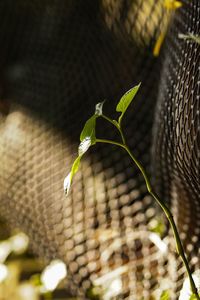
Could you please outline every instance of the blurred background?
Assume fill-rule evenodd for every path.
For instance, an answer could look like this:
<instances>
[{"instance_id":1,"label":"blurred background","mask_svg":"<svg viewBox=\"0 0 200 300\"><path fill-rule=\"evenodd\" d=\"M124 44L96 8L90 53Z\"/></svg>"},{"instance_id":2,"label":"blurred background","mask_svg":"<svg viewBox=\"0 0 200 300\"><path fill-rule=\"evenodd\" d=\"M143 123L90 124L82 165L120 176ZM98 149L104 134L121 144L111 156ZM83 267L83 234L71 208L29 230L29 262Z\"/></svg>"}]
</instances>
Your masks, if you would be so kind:
<instances>
[{"instance_id":1,"label":"blurred background","mask_svg":"<svg viewBox=\"0 0 200 300\"><path fill-rule=\"evenodd\" d=\"M85 122L94 112L95 104L105 99L105 114L117 119L116 104L125 92L140 82L141 88L126 115L123 126L129 146L150 176L157 193L171 208L179 229L193 271L199 269L200 239L200 118L200 67L199 43L193 37L199 36L200 28L199 16L200 0L58 0L0 0L0 221L0 244L0 300L73 299L111 299L142 300L178 299L186 273L180 258L176 254L175 245L171 232L164 216L147 192L144 180L137 168L133 166L125 152L108 145L96 145L85 155L68 196L64 196L63 181L70 170L73 161L77 154L80 132ZM103 122L97 124L97 136L114 140L119 138L116 131Z\"/></svg>"}]
</instances>

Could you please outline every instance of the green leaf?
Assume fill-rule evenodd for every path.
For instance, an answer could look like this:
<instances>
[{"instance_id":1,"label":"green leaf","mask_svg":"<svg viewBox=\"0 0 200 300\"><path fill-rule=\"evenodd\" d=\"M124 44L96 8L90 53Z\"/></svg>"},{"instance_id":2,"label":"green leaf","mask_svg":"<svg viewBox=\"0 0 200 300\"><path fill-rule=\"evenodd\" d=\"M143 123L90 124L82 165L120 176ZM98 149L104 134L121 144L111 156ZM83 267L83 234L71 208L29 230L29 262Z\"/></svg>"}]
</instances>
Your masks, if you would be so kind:
<instances>
[{"instance_id":1,"label":"green leaf","mask_svg":"<svg viewBox=\"0 0 200 300\"><path fill-rule=\"evenodd\" d=\"M168 290L164 290L161 295L160 298L160 300L170 300L170 295Z\"/></svg>"},{"instance_id":2,"label":"green leaf","mask_svg":"<svg viewBox=\"0 0 200 300\"><path fill-rule=\"evenodd\" d=\"M86 137L80 144L78 150L78 156L75 160L72 166L71 170L64 180L64 191L66 195L68 195L71 185L72 180L74 176L77 172L79 168L81 159L84 153L88 150L91 145L91 139L90 137Z\"/></svg>"},{"instance_id":3,"label":"green leaf","mask_svg":"<svg viewBox=\"0 0 200 300\"><path fill-rule=\"evenodd\" d=\"M71 171L71 177L73 177L77 172L78 171L81 159L82 156L78 156L80 157L77 157L72 166Z\"/></svg>"},{"instance_id":4,"label":"green leaf","mask_svg":"<svg viewBox=\"0 0 200 300\"><path fill-rule=\"evenodd\" d=\"M160 218L155 218L150 221L149 226L148 226L150 231L156 233L160 236L162 236L165 231L166 228L164 223L162 219Z\"/></svg>"},{"instance_id":5,"label":"green leaf","mask_svg":"<svg viewBox=\"0 0 200 300\"><path fill-rule=\"evenodd\" d=\"M192 294L189 299L190 300L197 300L197 296L196 298L195 294Z\"/></svg>"},{"instance_id":6,"label":"green leaf","mask_svg":"<svg viewBox=\"0 0 200 300\"><path fill-rule=\"evenodd\" d=\"M96 104L95 109L95 115L100 116L103 114L103 106L105 102L105 99L104 101Z\"/></svg>"},{"instance_id":7,"label":"green leaf","mask_svg":"<svg viewBox=\"0 0 200 300\"><path fill-rule=\"evenodd\" d=\"M90 137L86 137L80 144L78 149L78 153L80 157L81 156L88 150L91 145L91 139Z\"/></svg>"},{"instance_id":8,"label":"green leaf","mask_svg":"<svg viewBox=\"0 0 200 300\"><path fill-rule=\"evenodd\" d=\"M178 36L180 39L189 40L190 40L199 44L200 44L200 36L198 35L194 35L190 33L186 34L179 33Z\"/></svg>"},{"instance_id":9,"label":"green leaf","mask_svg":"<svg viewBox=\"0 0 200 300\"><path fill-rule=\"evenodd\" d=\"M75 160L72 166L71 170L64 180L64 191L66 195L68 195L71 185L72 180L74 176L77 172L79 168L80 162L83 155L89 148L90 146L95 144L96 142L95 130L96 124L96 120L98 116L99 115L93 115L92 117L87 120L81 133L80 138L81 143L80 144L78 150L78 156ZM100 111L102 108L103 103L101 106L100 104Z\"/></svg>"},{"instance_id":10,"label":"green leaf","mask_svg":"<svg viewBox=\"0 0 200 300\"><path fill-rule=\"evenodd\" d=\"M139 88L141 83L139 84L128 91L124 94L117 105L116 110L117 112L121 112L121 114L119 118L118 122L121 123L122 118L127 109L131 103L137 92Z\"/></svg>"},{"instance_id":11,"label":"green leaf","mask_svg":"<svg viewBox=\"0 0 200 300\"><path fill-rule=\"evenodd\" d=\"M33 275L32 275L30 279L31 283L35 286L41 286L42 285L41 278L41 274L35 274Z\"/></svg>"},{"instance_id":12,"label":"green leaf","mask_svg":"<svg viewBox=\"0 0 200 300\"><path fill-rule=\"evenodd\" d=\"M66 177L64 180L64 191L66 195L68 195L71 185L72 180L74 176L77 172L78 171L81 159L82 156L78 156L75 160L73 164L70 172Z\"/></svg>"},{"instance_id":13,"label":"green leaf","mask_svg":"<svg viewBox=\"0 0 200 300\"><path fill-rule=\"evenodd\" d=\"M96 124L96 118L98 117L97 115L93 115L92 117L87 120L82 131L80 136L80 140L81 142L87 138L90 138L91 142L91 145L95 144L96 140L95 130Z\"/></svg>"}]
</instances>

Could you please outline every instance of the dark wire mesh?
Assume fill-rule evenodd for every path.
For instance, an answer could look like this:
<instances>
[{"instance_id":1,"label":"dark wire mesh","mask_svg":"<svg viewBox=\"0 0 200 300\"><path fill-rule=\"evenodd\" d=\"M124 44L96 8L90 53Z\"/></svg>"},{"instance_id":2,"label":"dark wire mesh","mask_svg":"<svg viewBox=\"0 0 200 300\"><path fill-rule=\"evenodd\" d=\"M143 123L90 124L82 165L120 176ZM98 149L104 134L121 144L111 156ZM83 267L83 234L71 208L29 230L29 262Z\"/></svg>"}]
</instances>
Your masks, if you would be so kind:
<instances>
[{"instance_id":1,"label":"dark wire mesh","mask_svg":"<svg viewBox=\"0 0 200 300\"><path fill-rule=\"evenodd\" d=\"M178 33L199 34L199 0L182 1L183 7L171 14L169 32L159 57L153 57L153 49L161 33L165 33L169 17L161 0L156 6L153 1L59 1L31 2L2 0L0 4L1 26L0 36L1 44L0 54L2 93L1 98L11 104L9 114L3 117L0 126L0 192L1 214L6 217L11 227L18 226L30 236L32 247L36 253L48 259L58 257L65 261L68 267L70 289L76 294L91 294L93 285L101 285L107 292L110 285L118 286L118 299L148 299L156 290L171 289L171 298L176 299L182 283L184 271L180 261L175 257L173 243L166 233L163 242L168 252L161 250L151 235L150 226L158 211L154 206L154 202L147 194L143 179L126 154L112 146L99 145L86 156L68 197L63 196L63 179L69 170L76 153L80 131L85 121L93 111L96 103L106 98L105 110L109 113L126 90L141 81L142 87L123 124L130 147L148 171L152 170L158 192L172 207L193 265L198 269L199 227L199 145L199 45L191 41L178 39ZM100 125L98 129L98 136L118 138L112 128ZM150 157L153 140L153 158Z\"/></svg>"}]
</instances>

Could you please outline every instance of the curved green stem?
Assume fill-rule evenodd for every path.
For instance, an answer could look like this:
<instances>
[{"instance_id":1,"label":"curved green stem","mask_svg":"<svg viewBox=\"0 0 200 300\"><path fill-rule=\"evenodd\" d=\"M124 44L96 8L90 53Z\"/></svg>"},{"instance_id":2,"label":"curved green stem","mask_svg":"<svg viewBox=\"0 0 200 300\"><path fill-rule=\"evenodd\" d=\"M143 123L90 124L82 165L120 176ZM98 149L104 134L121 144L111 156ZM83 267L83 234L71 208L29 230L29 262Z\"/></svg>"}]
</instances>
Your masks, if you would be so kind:
<instances>
[{"instance_id":1,"label":"curved green stem","mask_svg":"<svg viewBox=\"0 0 200 300\"><path fill-rule=\"evenodd\" d=\"M111 140L103 139L96 139L96 142L103 143L105 143L118 146L124 148L125 149L124 145L115 141Z\"/></svg>"},{"instance_id":2,"label":"curved green stem","mask_svg":"<svg viewBox=\"0 0 200 300\"><path fill-rule=\"evenodd\" d=\"M119 131L122 139L123 145L126 145L126 141L123 133L120 127L119 126Z\"/></svg>"},{"instance_id":3,"label":"curved green stem","mask_svg":"<svg viewBox=\"0 0 200 300\"><path fill-rule=\"evenodd\" d=\"M177 252L180 256L184 264L187 271L190 282L191 289L193 294L195 295L197 300L200 300L200 296L198 295L198 291L195 284L193 279L191 270L188 261L184 252L184 249L181 241L180 238L177 227L174 220L173 216L170 210L163 200L161 200L158 196L153 190L149 179L147 174L143 167L133 155L130 150L128 146L126 145L124 136L120 127L119 127L110 119L104 116L104 118L117 127L120 132L122 138L123 144L111 140L101 139L96 139L96 142L105 143L115 145L120 147L124 149L128 154L134 163L138 168L142 174L145 181L148 192L156 201L161 208L165 214L169 222L172 229L173 233L175 239Z\"/></svg>"},{"instance_id":4,"label":"curved green stem","mask_svg":"<svg viewBox=\"0 0 200 300\"><path fill-rule=\"evenodd\" d=\"M119 126L117 122L118 121L112 120L112 119L108 117L103 114L102 113L101 117L108 121L108 122L112 124L119 130Z\"/></svg>"},{"instance_id":5,"label":"curved green stem","mask_svg":"<svg viewBox=\"0 0 200 300\"><path fill-rule=\"evenodd\" d=\"M125 145L126 143L124 135L121 129L121 127L119 123L115 120L113 120L110 118L102 114L101 117L108 121L109 122L117 128L121 136L123 144Z\"/></svg>"},{"instance_id":6,"label":"curved green stem","mask_svg":"<svg viewBox=\"0 0 200 300\"><path fill-rule=\"evenodd\" d=\"M161 200L153 190L149 179L144 169L140 163L138 161L132 154L128 146L124 145L124 148L127 152L133 161L137 166L141 172L145 180L147 189L150 195L154 198L161 208L165 214L168 220L173 231L174 236L176 244L177 252L180 256L186 268L190 282L192 292L196 295L197 300L200 300L196 286L193 279L191 269L190 269L188 261L184 252L184 249L179 235L178 230L173 217L170 210L163 200Z\"/></svg>"}]
</instances>

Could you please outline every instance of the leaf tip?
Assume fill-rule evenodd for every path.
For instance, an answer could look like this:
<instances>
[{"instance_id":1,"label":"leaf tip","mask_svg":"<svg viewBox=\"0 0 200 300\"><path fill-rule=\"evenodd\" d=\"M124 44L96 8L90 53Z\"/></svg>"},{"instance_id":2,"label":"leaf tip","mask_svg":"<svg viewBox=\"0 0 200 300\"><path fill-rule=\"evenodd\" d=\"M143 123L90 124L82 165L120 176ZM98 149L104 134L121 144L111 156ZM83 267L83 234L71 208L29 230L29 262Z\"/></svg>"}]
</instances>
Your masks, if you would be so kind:
<instances>
[{"instance_id":1,"label":"leaf tip","mask_svg":"<svg viewBox=\"0 0 200 300\"><path fill-rule=\"evenodd\" d=\"M71 172L65 177L63 186L64 188L64 192L66 196L68 195L71 185Z\"/></svg>"},{"instance_id":2,"label":"leaf tip","mask_svg":"<svg viewBox=\"0 0 200 300\"><path fill-rule=\"evenodd\" d=\"M121 98L116 107L116 111L119 112L121 112L121 116L119 118L119 123L122 118L124 114L134 98L141 84L141 81L140 83L127 91Z\"/></svg>"},{"instance_id":3,"label":"leaf tip","mask_svg":"<svg viewBox=\"0 0 200 300\"><path fill-rule=\"evenodd\" d=\"M95 115L100 116L103 114L103 106L106 100L103 101L98 103L97 103L95 107Z\"/></svg>"}]
</instances>

